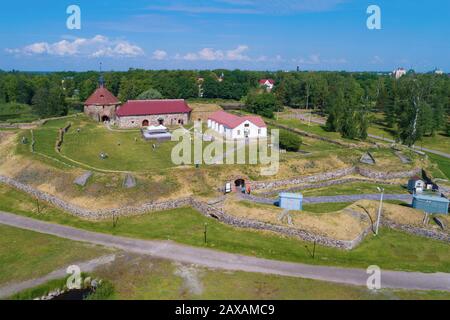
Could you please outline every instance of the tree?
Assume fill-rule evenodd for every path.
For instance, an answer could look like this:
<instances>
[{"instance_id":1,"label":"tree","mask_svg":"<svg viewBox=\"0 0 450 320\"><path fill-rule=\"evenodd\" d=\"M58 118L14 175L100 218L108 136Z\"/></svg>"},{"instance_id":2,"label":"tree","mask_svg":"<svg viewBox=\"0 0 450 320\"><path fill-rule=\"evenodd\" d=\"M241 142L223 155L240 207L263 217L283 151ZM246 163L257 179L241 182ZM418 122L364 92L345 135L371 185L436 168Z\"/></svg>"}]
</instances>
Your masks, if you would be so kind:
<instances>
[{"instance_id":1,"label":"tree","mask_svg":"<svg viewBox=\"0 0 450 320\"><path fill-rule=\"evenodd\" d=\"M272 118L274 117L274 112L281 110L281 105L274 94L270 93L263 93L259 94L255 92L248 94L245 100L246 110L253 113L258 114L265 117Z\"/></svg>"},{"instance_id":2,"label":"tree","mask_svg":"<svg viewBox=\"0 0 450 320\"><path fill-rule=\"evenodd\" d=\"M42 87L37 90L32 100L32 108L35 114L37 114L40 118L44 118L56 116L62 116L67 115L68 111L67 105L66 105L63 91L60 86L53 85L49 87Z\"/></svg>"},{"instance_id":3,"label":"tree","mask_svg":"<svg viewBox=\"0 0 450 320\"><path fill-rule=\"evenodd\" d=\"M281 128L279 138L280 148L289 151L296 152L299 150L302 143L302 139L299 135L289 131L282 129Z\"/></svg>"},{"instance_id":4,"label":"tree","mask_svg":"<svg viewBox=\"0 0 450 320\"><path fill-rule=\"evenodd\" d=\"M136 98L139 100L148 100L159 99L163 99L163 97L161 93L158 90L151 88L142 93Z\"/></svg>"}]
</instances>

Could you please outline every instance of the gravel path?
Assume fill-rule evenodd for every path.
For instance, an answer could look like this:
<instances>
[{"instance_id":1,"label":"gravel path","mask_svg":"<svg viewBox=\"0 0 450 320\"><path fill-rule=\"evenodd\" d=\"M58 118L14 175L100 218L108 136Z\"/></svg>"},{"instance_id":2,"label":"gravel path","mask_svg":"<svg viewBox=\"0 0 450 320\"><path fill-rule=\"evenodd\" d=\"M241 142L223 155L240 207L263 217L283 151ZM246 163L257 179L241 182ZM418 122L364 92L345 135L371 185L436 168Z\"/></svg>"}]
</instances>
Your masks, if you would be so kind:
<instances>
[{"instance_id":1,"label":"gravel path","mask_svg":"<svg viewBox=\"0 0 450 320\"><path fill-rule=\"evenodd\" d=\"M303 198L303 204L330 203L334 203L355 202L361 200L380 200L380 194L359 194L357 195L350 195L328 196L306 197ZM242 199L258 203L265 204L274 204L278 199L270 198L260 197L252 195L242 194L238 194ZM408 194L384 194L384 200L398 200L408 202L412 202L412 196Z\"/></svg>"},{"instance_id":2,"label":"gravel path","mask_svg":"<svg viewBox=\"0 0 450 320\"><path fill-rule=\"evenodd\" d=\"M154 241L134 239L87 231L32 219L0 211L0 223L29 230L53 235L68 239L96 244L119 249L129 252L148 255L164 259L207 267L228 270L263 273L306 278L353 285L366 286L368 276L364 269L317 266L264 259L201 248L192 247L168 241ZM382 288L396 288L426 290L437 290L450 291L450 274L440 273L429 274L414 272L404 272L382 271L381 278Z\"/></svg>"}]
</instances>

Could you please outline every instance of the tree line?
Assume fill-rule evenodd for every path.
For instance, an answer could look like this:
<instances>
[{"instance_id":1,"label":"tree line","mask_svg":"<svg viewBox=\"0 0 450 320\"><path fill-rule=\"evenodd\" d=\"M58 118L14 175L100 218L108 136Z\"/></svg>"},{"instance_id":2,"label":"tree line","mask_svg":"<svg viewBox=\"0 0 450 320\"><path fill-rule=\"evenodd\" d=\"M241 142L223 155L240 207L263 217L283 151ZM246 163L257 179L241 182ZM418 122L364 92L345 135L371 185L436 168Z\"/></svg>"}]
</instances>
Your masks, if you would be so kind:
<instances>
[{"instance_id":1,"label":"tree line","mask_svg":"<svg viewBox=\"0 0 450 320\"><path fill-rule=\"evenodd\" d=\"M184 98L230 99L244 102L248 111L270 118L284 106L311 109L327 117L326 130L340 132L343 137L353 139L366 139L370 122L379 121L391 128L398 140L411 145L423 137L443 130L450 134L450 127L448 119L450 112L450 78L446 75L409 73L398 80L387 74L338 72L275 72L228 70L147 70L131 69L126 72L103 72L104 85L123 102L134 99ZM31 105L35 113L42 117L66 115L70 108L81 108L83 103L99 85L100 72L66 72L44 73L0 72L0 103L21 103ZM258 80L268 78L275 79L275 89L270 93L259 87ZM375 112L384 116L374 117Z\"/></svg>"}]
</instances>

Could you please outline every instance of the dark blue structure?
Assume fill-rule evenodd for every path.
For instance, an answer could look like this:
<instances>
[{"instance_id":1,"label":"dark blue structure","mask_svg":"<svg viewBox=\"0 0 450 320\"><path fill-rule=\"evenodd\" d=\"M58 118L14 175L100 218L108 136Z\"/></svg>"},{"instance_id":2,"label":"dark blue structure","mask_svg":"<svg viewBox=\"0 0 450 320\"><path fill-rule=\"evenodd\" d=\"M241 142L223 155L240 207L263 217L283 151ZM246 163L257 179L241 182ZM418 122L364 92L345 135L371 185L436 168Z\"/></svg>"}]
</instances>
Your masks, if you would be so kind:
<instances>
[{"instance_id":1,"label":"dark blue structure","mask_svg":"<svg viewBox=\"0 0 450 320\"><path fill-rule=\"evenodd\" d=\"M412 207L423 211L428 213L441 214L448 214L449 204L450 201L444 197L428 195L417 195L416 193L413 197Z\"/></svg>"}]
</instances>

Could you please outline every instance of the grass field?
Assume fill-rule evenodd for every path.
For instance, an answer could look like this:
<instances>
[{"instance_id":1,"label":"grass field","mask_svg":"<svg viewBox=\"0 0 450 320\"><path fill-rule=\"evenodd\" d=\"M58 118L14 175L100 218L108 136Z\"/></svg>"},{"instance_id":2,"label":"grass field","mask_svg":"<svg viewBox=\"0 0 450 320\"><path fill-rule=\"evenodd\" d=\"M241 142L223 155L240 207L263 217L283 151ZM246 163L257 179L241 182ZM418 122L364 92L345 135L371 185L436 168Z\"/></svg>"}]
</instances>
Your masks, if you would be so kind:
<instances>
[{"instance_id":1,"label":"grass field","mask_svg":"<svg viewBox=\"0 0 450 320\"><path fill-rule=\"evenodd\" d=\"M393 290L384 290L373 292L361 287L329 283L320 281L290 277L252 273L215 270L192 266L188 266L150 258L127 255L116 260L113 265L103 267L95 272L95 275L112 283L115 289L111 299L173 299L177 300L216 299L256 300L273 299L277 300L296 299L432 299L450 299L450 293L442 292L428 292Z\"/></svg>"},{"instance_id":2,"label":"grass field","mask_svg":"<svg viewBox=\"0 0 450 320\"><path fill-rule=\"evenodd\" d=\"M443 132L437 132L435 136L424 136L421 140L416 142L416 146L420 148L422 146L431 149L444 152L448 152L450 149L450 137ZM386 138L390 139L395 140L395 135L396 128L390 128L385 125L384 119L382 114L375 114L376 122L372 123L368 131L369 134L375 135Z\"/></svg>"},{"instance_id":3,"label":"grass field","mask_svg":"<svg viewBox=\"0 0 450 320\"><path fill-rule=\"evenodd\" d=\"M31 122L38 119L38 116L32 112L31 106L25 104L15 103L0 103L0 122L16 123L20 123Z\"/></svg>"},{"instance_id":4,"label":"grass field","mask_svg":"<svg viewBox=\"0 0 450 320\"><path fill-rule=\"evenodd\" d=\"M439 300L450 300L450 293L435 291L414 291L383 289L376 291L371 291L364 287L354 286L300 278L254 273L228 271L209 269L191 265L185 265L138 255L120 254L115 261L107 266L102 266L89 275L101 279L109 284L109 290L100 298L111 300L215 300L300 300L304 299L313 300L333 300L337 299L352 300L397 300L401 299L424 300L428 299ZM65 286L66 279L58 279L14 295L9 299L16 300L29 300Z\"/></svg>"},{"instance_id":5,"label":"grass field","mask_svg":"<svg viewBox=\"0 0 450 320\"><path fill-rule=\"evenodd\" d=\"M59 268L67 266L72 263L89 260L104 254L106 250L101 248L34 232L24 230L2 225L0 225L0 286L10 282L26 280L45 275Z\"/></svg>"},{"instance_id":6,"label":"grass field","mask_svg":"<svg viewBox=\"0 0 450 320\"><path fill-rule=\"evenodd\" d=\"M112 221L92 222L78 219L48 206L44 208L41 214L21 209L21 202L33 202L28 196L15 190L8 190L0 194L0 210L8 211L42 220L68 225L88 230L123 236L147 239L173 240L177 242L200 247L204 247L204 226L207 222L207 247L225 251L273 259L315 264L365 268L369 265L374 264L386 269L431 272L437 271L450 272L450 253L447 243L427 239L388 229L382 229L378 237L369 236L360 246L350 252L318 246L316 258L312 259L305 246L311 247L310 243L269 233L235 228L204 217L193 209L187 208L152 213L138 217L121 218L117 226L113 228Z\"/></svg>"},{"instance_id":7,"label":"grass field","mask_svg":"<svg viewBox=\"0 0 450 320\"><path fill-rule=\"evenodd\" d=\"M431 160L432 161L437 164L439 169L444 176L436 176L436 178L443 178L450 179L450 159L437 155L429 153L428 152L428 156ZM448 152L450 152L449 149Z\"/></svg>"}]
</instances>

